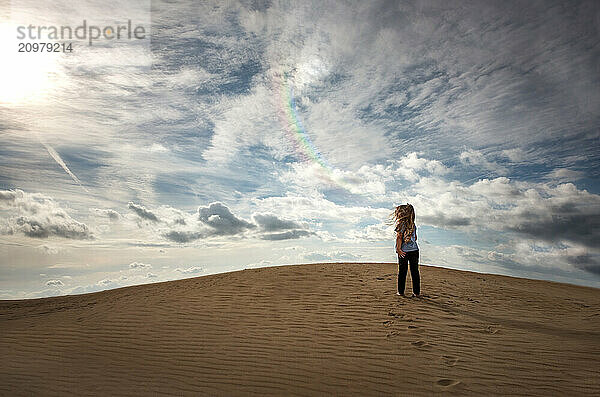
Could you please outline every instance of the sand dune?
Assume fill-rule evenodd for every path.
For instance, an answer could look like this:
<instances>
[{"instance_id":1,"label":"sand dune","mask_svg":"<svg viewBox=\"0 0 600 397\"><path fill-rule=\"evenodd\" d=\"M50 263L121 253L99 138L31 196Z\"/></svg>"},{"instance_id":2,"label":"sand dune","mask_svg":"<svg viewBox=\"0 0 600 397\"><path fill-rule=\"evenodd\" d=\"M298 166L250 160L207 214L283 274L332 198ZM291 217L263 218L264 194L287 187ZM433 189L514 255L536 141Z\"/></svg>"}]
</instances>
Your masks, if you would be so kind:
<instances>
[{"instance_id":1,"label":"sand dune","mask_svg":"<svg viewBox=\"0 0 600 397\"><path fill-rule=\"evenodd\" d=\"M396 264L347 264L341 263L263 268L111 290L92 294L19 301L0 301L0 394L5 395L146 395L156 393L183 395L430 395L440 393L462 395L600 395L600 290L556 283L480 274L422 266L423 298L396 297Z\"/></svg>"}]
</instances>

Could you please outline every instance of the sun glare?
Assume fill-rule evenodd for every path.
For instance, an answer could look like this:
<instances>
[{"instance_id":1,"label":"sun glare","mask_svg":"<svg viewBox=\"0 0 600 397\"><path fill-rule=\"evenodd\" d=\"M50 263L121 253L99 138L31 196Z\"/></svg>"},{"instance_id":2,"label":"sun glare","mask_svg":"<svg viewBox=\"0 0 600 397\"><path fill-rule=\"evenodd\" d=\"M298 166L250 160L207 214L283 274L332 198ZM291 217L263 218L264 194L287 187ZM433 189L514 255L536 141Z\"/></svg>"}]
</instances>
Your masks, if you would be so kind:
<instances>
[{"instance_id":1,"label":"sun glare","mask_svg":"<svg viewBox=\"0 0 600 397\"><path fill-rule=\"evenodd\" d=\"M58 82L59 60L63 54L56 52L19 52L19 43L34 43L34 41L16 40L16 26L9 24L0 24L0 52L2 56L0 63L0 104L7 105L15 105L42 101Z\"/></svg>"}]
</instances>

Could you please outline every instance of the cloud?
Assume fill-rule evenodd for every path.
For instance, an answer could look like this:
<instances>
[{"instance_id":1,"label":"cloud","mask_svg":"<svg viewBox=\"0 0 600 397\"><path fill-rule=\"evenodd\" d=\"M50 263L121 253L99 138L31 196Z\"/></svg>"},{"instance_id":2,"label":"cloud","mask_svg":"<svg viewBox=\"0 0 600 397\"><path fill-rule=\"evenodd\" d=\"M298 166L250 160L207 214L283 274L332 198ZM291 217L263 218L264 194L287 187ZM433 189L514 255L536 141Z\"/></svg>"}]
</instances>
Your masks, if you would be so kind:
<instances>
[{"instance_id":1,"label":"cloud","mask_svg":"<svg viewBox=\"0 0 600 397\"><path fill-rule=\"evenodd\" d=\"M355 255L351 253L342 251L334 251L327 253L328 252L323 253L315 252L309 253L304 255L304 259L312 261L317 261L340 260L359 260L361 255Z\"/></svg>"},{"instance_id":2,"label":"cloud","mask_svg":"<svg viewBox=\"0 0 600 397\"><path fill-rule=\"evenodd\" d=\"M0 191L0 209L6 209L10 211L10 217L4 219L3 234L12 234L20 232L29 237L36 238L46 238L52 236L81 240L95 238L87 225L75 220L51 198L38 193L27 193L18 189L7 191Z\"/></svg>"},{"instance_id":3,"label":"cloud","mask_svg":"<svg viewBox=\"0 0 600 397\"><path fill-rule=\"evenodd\" d=\"M579 255L567 257L567 261L574 266L579 269L592 273L596 275L600 275L600 260L599 255L593 256L588 253L584 253Z\"/></svg>"},{"instance_id":4,"label":"cloud","mask_svg":"<svg viewBox=\"0 0 600 397\"><path fill-rule=\"evenodd\" d=\"M427 174L439 176L449 173L449 169L440 161L425 158L414 152L411 152L401 157L401 159L392 163L396 166L390 169L390 170L394 176L398 174L409 181L413 182L419 179L422 174Z\"/></svg>"},{"instance_id":5,"label":"cloud","mask_svg":"<svg viewBox=\"0 0 600 397\"><path fill-rule=\"evenodd\" d=\"M338 221L342 221L350 223L355 223L365 219L373 218L377 219L386 218L391 209L375 208L369 206L365 206L346 204L339 204L325 198L323 193L312 190L302 195L289 191L283 196L273 196L269 197L252 199L252 203L257 207L264 211L268 211L272 213L281 213L293 215L296 220L303 219L312 219Z\"/></svg>"},{"instance_id":6,"label":"cloud","mask_svg":"<svg viewBox=\"0 0 600 397\"><path fill-rule=\"evenodd\" d=\"M275 215L271 214L254 214L253 217L254 221L258 224L262 232L267 232L264 234L260 235L260 239L273 241L280 240L297 239L303 237L307 237L316 234L306 229L307 225L290 220L281 219Z\"/></svg>"},{"instance_id":7,"label":"cloud","mask_svg":"<svg viewBox=\"0 0 600 397\"><path fill-rule=\"evenodd\" d=\"M161 231L162 237L174 242L184 244L197 240L223 236L233 236L256 237L266 240L275 240L294 239L314 234L306 230L306 225L290 220L281 219L273 214L266 214L254 213L253 218L255 223L249 222L234 215L228 207L218 201L207 206L198 208L198 217L196 221L182 222L175 222L171 224L169 229ZM256 233L246 234L252 231Z\"/></svg>"},{"instance_id":8,"label":"cloud","mask_svg":"<svg viewBox=\"0 0 600 397\"><path fill-rule=\"evenodd\" d=\"M219 202L215 202L206 207L198 207L198 219L212 229L211 235L234 235L242 233L247 230L255 228L257 226L235 216L225 205Z\"/></svg>"},{"instance_id":9,"label":"cloud","mask_svg":"<svg viewBox=\"0 0 600 397\"><path fill-rule=\"evenodd\" d=\"M329 255L325 254L317 253L312 253L308 254L305 254L304 257L306 260L315 261L331 260L332 259Z\"/></svg>"},{"instance_id":10,"label":"cloud","mask_svg":"<svg viewBox=\"0 0 600 397\"><path fill-rule=\"evenodd\" d=\"M352 228L345 233L346 237L352 241L390 241L394 238L394 234L393 227L384 222L379 222L381 223L366 226L361 228Z\"/></svg>"},{"instance_id":11,"label":"cloud","mask_svg":"<svg viewBox=\"0 0 600 397\"><path fill-rule=\"evenodd\" d=\"M133 262L129 264L128 268L131 269L148 269L152 268L152 265L139 262Z\"/></svg>"},{"instance_id":12,"label":"cloud","mask_svg":"<svg viewBox=\"0 0 600 397\"><path fill-rule=\"evenodd\" d=\"M481 152L476 150L471 149L460 153L459 158L464 164L480 167L485 170L491 171L496 174L504 174L508 173L508 169L502 166L497 163L490 161Z\"/></svg>"},{"instance_id":13,"label":"cloud","mask_svg":"<svg viewBox=\"0 0 600 397\"><path fill-rule=\"evenodd\" d=\"M179 231L171 230L162 234L162 236L168 240L178 243L186 243L190 242L206 237L206 234L199 232L183 231Z\"/></svg>"},{"instance_id":14,"label":"cloud","mask_svg":"<svg viewBox=\"0 0 600 397\"><path fill-rule=\"evenodd\" d=\"M135 205L137 215L142 214L143 218L157 219L152 224L138 225L154 230L153 224L159 224L155 231L164 238L175 243L185 244L198 240L225 236L256 237L266 240L275 240L294 239L315 234L307 230L307 224L280 218L273 214L267 213L254 213L253 218L255 223L247 221L237 216L225 205L219 202L214 202L205 207L198 207L197 218L173 208L164 206L155 210L151 210ZM129 203L130 209L133 203Z\"/></svg>"},{"instance_id":15,"label":"cloud","mask_svg":"<svg viewBox=\"0 0 600 397\"><path fill-rule=\"evenodd\" d=\"M556 168L546 175L545 178L552 181L556 183L562 183L573 182L577 180L581 179L585 177L585 173L581 171L578 171L565 168Z\"/></svg>"},{"instance_id":16,"label":"cloud","mask_svg":"<svg viewBox=\"0 0 600 397\"><path fill-rule=\"evenodd\" d=\"M513 148L511 149L507 149L500 151L500 155L505 157L509 159L510 161L515 162L521 162L527 159L528 157L526 152L521 148Z\"/></svg>"},{"instance_id":17,"label":"cloud","mask_svg":"<svg viewBox=\"0 0 600 397\"><path fill-rule=\"evenodd\" d=\"M153 143L148 149L149 152L154 153L164 153L169 152L169 149L160 144L156 143Z\"/></svg>"},{"instance_id":18,"label":"cloud","mask_svg":"<svg viewBox=\"0 0 600 397\"><path fill-rule=\"evenodd\" d=\"M179 267L175 269L175 271L184 274L195 274L203 272L205 270L201 267L197 266L192 266L194 267L185 268L181 268Z\"/></svg>"},{"instance_id":19,"label":"cloud","mask_svg":"<svg viewBox=\"0 0 600 397\"><path fill-rule=\"evenodd\" d=\"M466 226L470 225L472 221L469 217L455 216L451 214L447 215L441 212L439 212L429 215L422 216L418 219L424 223L427 224L440 226L451 229L457 227Z\"/></svg>"},{"instance_id":20,"label":"cloud","mask_svg":"<svg viewBox=\"0 0 600 397\"><path fill-rule=\"evenodd\" d=\"M140 205L138 205L132 202L128 202L128 208L133 211L136 215L142 219L147 220L154 222L158 222L159 220L157 216L152 212L148 210L144 207Z\"/></svg>"},{"instance_id":21,"label":"cloud","mask_svg":"<svg viewBox=\"0 0 600 397\"><path fill-rule=\"evenodd\" d=\"M269 232L292 229L302 229L303 227L299 223L289 220L280 219L280 218L273 214L254 214L253 218L256 223L264 232Z\"/></svg>"},{"instance_id":22,"label":"cloud","mask_svg":"<svg viewBox=\"0 0 600 397\"><path fill-rule=\"evenodd\" d=\"M427 175L435 175L440 176L446 174L450 171L442 162L425 158L414 152L410 152L397 159L389 159L377 164L364 164L354 170L337 168L325 168L321 164L313 162L307 163L292 163L289 169L280 175L281 182L295 187L300 187L304 189L317 188L330 188L344 189L351 193L363 196L373 200L380 200L386 197L391 183L397 183L403 180L414 182Z\"/></svg>"},{"instance_id":23,"label":"cloud","mask_svg":"<svg viewBox=\"0 0 600 397\"><path fill-rule=\"evenodd\" d=\"M552 242L569 241L594 248L599 238L600 218L598 211L600 204L600 196L578 189L573 183L561 184L554 187L541 183L512 181L505 177L492 179L484 179L467 186L456 181L450 182L434 178L422 178L407 195L416 207L418 222L445 229L492 230L514 232L530 237Z\"/></svg>"},{"instance_id":24,"label":"cloud","mask_svg":"<svg viewBox=\"0 0 600 397\"><path fill-rule=\"evenodd\" d=\"M250 263L246 265L246 268L254 268L263 267L267 267L273 264L271 261L265 260L261 260L260 262L254 263Z\"/></svg>"},{"instance_id":25,"label":"cloud","mask_svg":"<svg viewBox=\"0 0 600 397\"><path fill-rule=\"evenodd\" d=\"M97 215L101 217L105 217L109 219L111 221L119 221L117 220L121 219L121 215L118 212L111 209L104 209L92 208L91 211Z\"/></svg>"},{"instance_id":26,"label":"cloud","mask_svg":"<svg viewBox=\"0 0 600 397\"><path fill-rule=\"evenodd\" d=\"M59 287L64 286L64 283L60 280L48 280L45 284L46 286L50 286Z\"/></svg>"},{"instance_id":27,"label":"cloud","mask_svg":"<svg viewBox=\"0 0 600 397\"><path fill-rule=\"evenodd\" d=\"M540 207L529 207L518 209L515 213L511 223L506 226L508 230L515 231L536 238L552 242L567 241L581 244L590 248L597 248L600 237L600 214L596 205L590 208L579 206L577 201L562 200L556 203L550 202Z\"/></svg>"},{"instance_id":28,"label":"cloud","mask_svg":"<svg viewBox=\"0 0 600 397\"><path fill-rule=\"evenodd\" d=\"M155 274L150 272L148 274L147 272L146 278L155 278L159 277Z\"/></svg>"},{"instance_id":29,"label":"cloud","mask_svg":"<svg viewBox=\"0 0 600 397\"><path fill-rule=\"evenodd\" d=\"M56 247L47 245L42 245L37 247L37 249L41 250L43 252L48 255L53 255L58 253L60 249Z\"/></svg>"},{"instance_id":30,"label":"cloud","mask_svg":"<svg viewBox=\"0 0 600 397\"><path fill-rule=\"evenodd\" d=\"M276 241L283 240L294 239L298 239L302 237L307 237L315 233L305 230L289 230L289 231L278 233L273 233L261 235L260 238L264 240Z\"/></svg>"},{"instance_id":31,"label":"cloud","mask_svg":"<svg viewBox=\"0 0 600 397\"><path fill-rule=\"evenodd\" d=\"M330 253L330 255L333 259L350 260L357 260L361 258L361 255L355 255L351 253L347 252L339 251L335 251Z\"/></svg>"},{"instance_id":32,"label":"cloud","mask_svg":"<svg viewBox=\"0 0 600 397\"><path fill-rule=\"evenodd\" d=\"M86 285L82 285L74 288L67 293L72 294L83 294L87 293L96 292L108 289L113 289L127 285L119 282L119 280L115 280L107 278L104 279L102 279L95 283ZM120 281L126 281L126 278L120 277Z\"/></svg>"},{"instance_id":33,"label":"cloud","mask_svg":"<svg viewBox=\"0 0 600 397\"><path fill-rule=\"evenodd\" d=\"M56 151L55 149L43 142L41 142L42 144L47 150L50 155L65 171L73 180L87 192L89 193L89 192L81 182L78 177L71 172L71 171L60 156Z\"/></svg>"}]
</instances>

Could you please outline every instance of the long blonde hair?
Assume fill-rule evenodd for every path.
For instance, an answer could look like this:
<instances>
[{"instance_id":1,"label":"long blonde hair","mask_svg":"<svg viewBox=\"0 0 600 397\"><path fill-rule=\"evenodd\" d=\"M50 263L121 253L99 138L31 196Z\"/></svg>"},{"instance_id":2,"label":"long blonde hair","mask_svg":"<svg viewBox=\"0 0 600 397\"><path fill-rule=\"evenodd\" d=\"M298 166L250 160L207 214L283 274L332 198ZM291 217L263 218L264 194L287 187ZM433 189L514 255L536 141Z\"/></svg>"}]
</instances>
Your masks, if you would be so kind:
<instances>
[{"instance_id":1,"label":"long blonde hair","mask_svg":"<svg viewBox=\"0 0 600 397\"><path fill-rule=\"evenodd\" d=\"M402 242L406 243L410 241L413 233L415 229L415 214L414 207L410 204L406 203L408 204L397 206L390 216L392 224L395 224L395 229L396 233L400 233L401 230L404 229L402 235Z\"/></svg>"}]
</instances>

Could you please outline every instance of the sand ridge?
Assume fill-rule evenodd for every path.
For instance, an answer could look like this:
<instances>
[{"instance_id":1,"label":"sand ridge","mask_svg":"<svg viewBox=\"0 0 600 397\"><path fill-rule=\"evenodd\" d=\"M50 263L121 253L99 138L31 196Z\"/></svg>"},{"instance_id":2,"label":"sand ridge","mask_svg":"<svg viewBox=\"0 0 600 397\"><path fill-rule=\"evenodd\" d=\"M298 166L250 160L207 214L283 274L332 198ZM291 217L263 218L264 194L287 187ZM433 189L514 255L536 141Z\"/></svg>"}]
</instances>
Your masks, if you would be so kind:
<instances>
[{"instance_id":1,"label":"sand ridge","mask_svg":"<svg viewBox=\"0 0 600 397\"><path fill-rule=\"evenodd\" d=\"M396 263L340 263L269 267L110 290L90 294L19 301L0 301L0 350L4 359L0 371L0 394L5 395L144 395L156 393L180 395L428 395L445 394L468 395L600 395L600 289L421 266L423 298L396 297Z\"/></svg>"}]
</instances>

